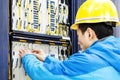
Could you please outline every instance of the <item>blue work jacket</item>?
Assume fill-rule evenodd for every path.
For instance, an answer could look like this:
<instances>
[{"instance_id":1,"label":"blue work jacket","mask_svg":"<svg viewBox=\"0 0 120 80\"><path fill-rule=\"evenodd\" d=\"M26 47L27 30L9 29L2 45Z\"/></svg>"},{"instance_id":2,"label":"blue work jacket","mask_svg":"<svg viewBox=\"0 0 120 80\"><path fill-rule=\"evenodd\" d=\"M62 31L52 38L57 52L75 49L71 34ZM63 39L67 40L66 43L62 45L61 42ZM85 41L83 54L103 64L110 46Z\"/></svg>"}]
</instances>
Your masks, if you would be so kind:
<instances>
[{"instance_id":1,"label":"blue work jacket","mask_svg":"<svg viewBox=\"0 0 120 80\"><path fill-rule=\"evenodd\" d=\"M66 60L62 61L60 61L52 57L48 56L46 58L44 62L39 61L34 55L30 54L26 54L22 59L23 66L25 70L32 80L120 80L120 39L112 36L110 36L103 40L99 40L95 42L88 48L84 51L75 53Z\"/></svg>"}]
</instances>

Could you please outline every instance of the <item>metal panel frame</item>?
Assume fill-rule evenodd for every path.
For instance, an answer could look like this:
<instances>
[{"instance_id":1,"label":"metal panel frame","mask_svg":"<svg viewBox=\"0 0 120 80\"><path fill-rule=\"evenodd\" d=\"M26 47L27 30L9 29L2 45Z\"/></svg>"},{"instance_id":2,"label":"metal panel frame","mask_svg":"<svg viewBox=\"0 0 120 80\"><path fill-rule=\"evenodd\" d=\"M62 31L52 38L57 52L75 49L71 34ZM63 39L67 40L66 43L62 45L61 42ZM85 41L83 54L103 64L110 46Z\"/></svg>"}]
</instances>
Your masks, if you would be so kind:
<instances>
[{"instance_id":1,"label":"metal panel frame","mask_svg":"<svg viewBox=\"0 0 120 80\"><path fill-rule=\"evenodd\" d=\"M70 26L71 25L74 23L76 14L79 7L85 0L71 0L71 5L70 3L71 7L70 10L71 8L71 13L70 11L71 15L70 13L71 18L70 22L71 20L70 24L71 22ZM70 30L71 34L70 38L71 36L72 48L72 53L76 53L80 48L78 45L77 34L76 36L76 31L72 30Z\"/></svg>"}]
</instances>

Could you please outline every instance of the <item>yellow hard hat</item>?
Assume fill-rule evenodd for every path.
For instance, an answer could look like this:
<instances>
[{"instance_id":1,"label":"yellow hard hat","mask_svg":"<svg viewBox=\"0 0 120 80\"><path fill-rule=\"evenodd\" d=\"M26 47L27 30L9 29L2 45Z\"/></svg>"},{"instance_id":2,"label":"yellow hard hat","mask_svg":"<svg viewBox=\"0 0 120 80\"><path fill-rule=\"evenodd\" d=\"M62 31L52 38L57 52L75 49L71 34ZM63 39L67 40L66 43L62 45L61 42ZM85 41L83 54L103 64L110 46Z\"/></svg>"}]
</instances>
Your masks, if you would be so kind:
<instances>
[{"instance_id":1,"label":"yellow hard hat","mask_svg":"<svg viewBox=\"0 0 120 80\"><path fill-rule=\"evenodd\" d=\"M76 15L75 23L71 26L71 29L77 30L78 26L76 25L83 23L92 23L107 22L116 22L116 27L119 23L118 13L117 10L115 6L111 0L86 0L80 7L78 10L77 14Z\"/></svg>"}]
</instances>

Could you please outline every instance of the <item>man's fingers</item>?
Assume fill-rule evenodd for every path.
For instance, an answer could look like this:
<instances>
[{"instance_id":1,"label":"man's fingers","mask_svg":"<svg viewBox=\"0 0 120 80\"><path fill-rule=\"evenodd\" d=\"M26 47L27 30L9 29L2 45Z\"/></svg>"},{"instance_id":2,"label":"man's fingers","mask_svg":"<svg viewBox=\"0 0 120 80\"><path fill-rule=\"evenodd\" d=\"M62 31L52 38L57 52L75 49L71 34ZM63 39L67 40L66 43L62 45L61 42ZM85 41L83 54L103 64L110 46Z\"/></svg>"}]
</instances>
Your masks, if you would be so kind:
<instances>
[{"instance_id":1,"label":"man's fingers","mask_svg":"<svg viewBox=\"0 0 120 80\"><path fill-rule=\"evenodd\" d=\"M38 53L36 54L40 53L40 50L32 50L32 53Z\"/></svg>"},{"instance_id":2,"label":"man's fingers","mask_svg":"<svg viewBox=\"0 0 120 80\"><path fill-rule=\"evenodd\" d=\"M19 55L22 59L23 56L23 54L22 50L19 50Z\"/></svg>"},{"instance_id":3,"label":"man's fingers","mask_svg":"<svg viewBox=\"0 0 120 80\"><path fill-rule=\"evenodd\" d=\"M18 51L21 53L25 53L25 50L21 49Z\"/></svg>"},{"instance_id":4,"label":"man's fingers","mask_svg":"<svg viewBox=\"0 0 120 80\"><path fill-rule=\"evenodd\" d=\"M21 53L19 55L22 59L22 53Z\"/></svg>"},{"instance_id":5,"label":"man's fingers","mask_svg":"<svg viewBox=\"0 0 120 80\"><path fill-rule=\"evenodd\" d=\"M19 55L22 59L23 55L24 57L25 51L24 49L20 49L19 51Z\"/></svg>"}]
</instances>

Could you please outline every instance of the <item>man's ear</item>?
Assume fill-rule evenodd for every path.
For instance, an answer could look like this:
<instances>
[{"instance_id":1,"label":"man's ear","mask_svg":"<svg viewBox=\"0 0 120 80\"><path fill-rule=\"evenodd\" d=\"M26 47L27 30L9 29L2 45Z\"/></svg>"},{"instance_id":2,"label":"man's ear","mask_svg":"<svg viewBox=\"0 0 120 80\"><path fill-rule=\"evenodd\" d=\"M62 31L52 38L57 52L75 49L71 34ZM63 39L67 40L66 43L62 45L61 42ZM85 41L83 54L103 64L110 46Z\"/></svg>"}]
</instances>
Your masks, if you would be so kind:
<instances>
[{"instance_id":1,"label":"man's ear","mask_svg":"<svg viewBox=\"0 0 120 80\"><path fill-rule=\"evenodd\" d=\"M94 30L90 29L92 28L87 28L86 32L85 30L85 35L91 40L92 39L96 36Z\"/></svg>"}]
</instances>

